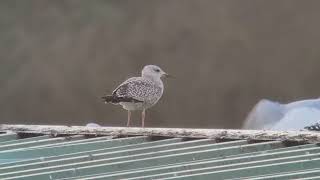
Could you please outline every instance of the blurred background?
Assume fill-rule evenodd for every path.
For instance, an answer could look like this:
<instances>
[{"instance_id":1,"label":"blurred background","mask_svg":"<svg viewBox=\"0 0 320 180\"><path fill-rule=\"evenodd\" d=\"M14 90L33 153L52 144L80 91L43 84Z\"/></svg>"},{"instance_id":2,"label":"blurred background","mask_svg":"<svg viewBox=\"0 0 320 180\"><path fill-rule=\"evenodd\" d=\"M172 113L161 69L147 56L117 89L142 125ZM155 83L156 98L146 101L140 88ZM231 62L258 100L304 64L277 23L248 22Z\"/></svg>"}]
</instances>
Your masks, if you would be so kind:
<instances>
[{"instance_id":1,"label":"blurred background","mask_svg":"<svg viewBox=\"0 0 320 180\"><path fill-rule=\"evenodd\" d=\"M146 127L240 128L247 114L257 101L263 98L284 102L320 96L319 72L320 60L320 1L282 0L273 1L267 0L186 0L182 1L162 0L90 0L72 0L64 1L34 0L30 1L4 0L0 3L0 123L83 125L91 121L106 126L125 126L127 112L118 106L103 104L100 97L105 94L110 94L119 83L132 76L139 76L143 65L154 63L177 78L164 80L165 90L163 97L156 106L147 111ZM133 124L140 127L140 114L136 112L133 116Z\"/></svg>"}]
</instances>

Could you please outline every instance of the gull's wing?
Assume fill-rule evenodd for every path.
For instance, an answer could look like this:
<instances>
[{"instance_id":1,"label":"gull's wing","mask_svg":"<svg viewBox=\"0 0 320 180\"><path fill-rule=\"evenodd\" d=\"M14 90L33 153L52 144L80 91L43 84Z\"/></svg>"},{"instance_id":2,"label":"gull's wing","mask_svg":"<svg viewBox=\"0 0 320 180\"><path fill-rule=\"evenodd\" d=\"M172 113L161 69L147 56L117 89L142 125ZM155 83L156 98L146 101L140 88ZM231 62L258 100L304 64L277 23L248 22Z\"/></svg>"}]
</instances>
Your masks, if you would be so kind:
<instances>
[{"instance_id":1,"label":"gull's wing","mask_svg":"<svg viewBox=\"0 0 320 180\"><path fill-rule=\"evenodd\" d=\"M244 123L243 128L244 129L268 129L278 122L284 115L284 106L281 104L269 100L263 99L258 102L251 111L248 115Z\"/></svg>"},{"instance_id":2,"label":"gull's wing","mask_svg":"<svg viewBox=\"0 0 320 180\"><path fill-rule=\"evenodd\" d=\"M149 95L157 93L161 93L161 88L156 86L151 80L144 79L140 77L134 77L127 80L121 84L114 90L112 95L118 97L122 97L133 98L134 100L142 102L146 100L144 99L150 96Z\"/></svg>"},{"instance_id":3,"label":"gull's wing","mask_svg":"<svg viewBox=\"0 0 320 180\"><path fill-rule=\"evenodd\" d=\"M308 107L300 107L291 110L287 112L283 118L270 129L273 130L301 130L308 126L310 126L314 125L319 122L320 122L320 110L316 108Z\"/></svg>"}]
</instances>

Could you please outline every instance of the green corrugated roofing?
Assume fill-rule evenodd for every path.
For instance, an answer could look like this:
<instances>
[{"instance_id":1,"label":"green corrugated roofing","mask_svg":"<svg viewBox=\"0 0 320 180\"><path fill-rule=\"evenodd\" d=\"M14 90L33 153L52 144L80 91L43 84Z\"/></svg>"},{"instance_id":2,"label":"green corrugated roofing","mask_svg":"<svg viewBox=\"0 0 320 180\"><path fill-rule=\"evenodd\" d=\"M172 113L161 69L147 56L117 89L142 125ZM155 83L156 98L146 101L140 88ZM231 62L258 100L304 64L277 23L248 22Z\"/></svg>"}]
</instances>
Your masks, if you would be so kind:
<instances>
[{"instance_id":1,"label":"green corrugated roofing","mask_svg":"<svg viewBox=\"0 0 320 180\"><path fill-rule=\"evenodd\" d=\"M60 137L53 137L46 135L33 135L33 137L23 138L18 134L0 134L0 179L20 179L27 180L62 179L66 180L77 179L180 179L188 180L202 179L289 179L302 178L314 179L320 176L320 147L316 144L293 145L289 146L279 141L259 142L252 143L245 140L219 142L209 139L166 138L142 136L128 137L114 137L110 136L90 137L79 135Z\"/></svg>"}]
</instances>

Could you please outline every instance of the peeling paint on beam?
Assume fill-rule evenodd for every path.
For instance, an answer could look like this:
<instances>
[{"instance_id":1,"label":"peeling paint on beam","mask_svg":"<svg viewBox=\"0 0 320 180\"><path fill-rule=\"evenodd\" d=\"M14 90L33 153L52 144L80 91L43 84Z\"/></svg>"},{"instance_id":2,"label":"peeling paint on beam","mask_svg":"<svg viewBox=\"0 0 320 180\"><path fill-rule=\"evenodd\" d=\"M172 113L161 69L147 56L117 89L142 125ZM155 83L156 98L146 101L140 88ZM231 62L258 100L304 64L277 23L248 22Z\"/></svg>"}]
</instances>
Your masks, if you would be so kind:
<instances>
[{"instance_id":1,"label":"peeling paint on beam","mask_svg":"<svg viewBox=\"0 0 320 180\"><path fill-rule=\"evenodd\" d=\"M256 130L248 130L226 129L192 129L170 128L143 128L129 127L131 128L123 127L96 127L98 128L79 126L59 126L37 125L16 125L2 124L0 127L0 131L12 131L18 133L34 133L56 135L70 135L74 134L97 135L122 136L135 136L139 135L148 136L161 136L178 137L199 138L222 139L226 139L235 140L239 139L258 140L267 140L290 141L300 142L307 143L320 143L320 133L307 131L278 131Z\"/></svg>"}]
</instances>

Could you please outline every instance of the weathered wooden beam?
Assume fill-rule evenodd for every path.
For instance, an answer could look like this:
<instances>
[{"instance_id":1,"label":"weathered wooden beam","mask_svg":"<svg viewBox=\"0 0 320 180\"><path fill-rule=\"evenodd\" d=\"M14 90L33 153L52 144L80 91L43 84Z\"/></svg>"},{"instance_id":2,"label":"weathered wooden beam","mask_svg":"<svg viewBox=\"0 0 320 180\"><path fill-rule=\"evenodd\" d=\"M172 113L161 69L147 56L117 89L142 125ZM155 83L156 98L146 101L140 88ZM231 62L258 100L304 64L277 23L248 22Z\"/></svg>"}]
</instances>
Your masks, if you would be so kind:
<instances>
[{"instance_id":1,"label":"weathered wooden beam","mask_svg":"<svg viewBox=\"0 0 320 180\"><path fill-rule=\"evenodd\" d=\"M97 135L120 136L142 135L147 136L156 136L179 137L199 138L222 139L238 139L261 140L271 140L290 141L310 143L320 143L320 133L316 132L306 131L280 131L258 130L249 130L227 129L211 129L171 128L153 128L121 127L95 127L73 126L59 126L37 125L16 125L2 124L0 127L0 131L11 131L19 133L34 133L56 135L70 135L74 134Z\"/></svg>"}]
</instances>

